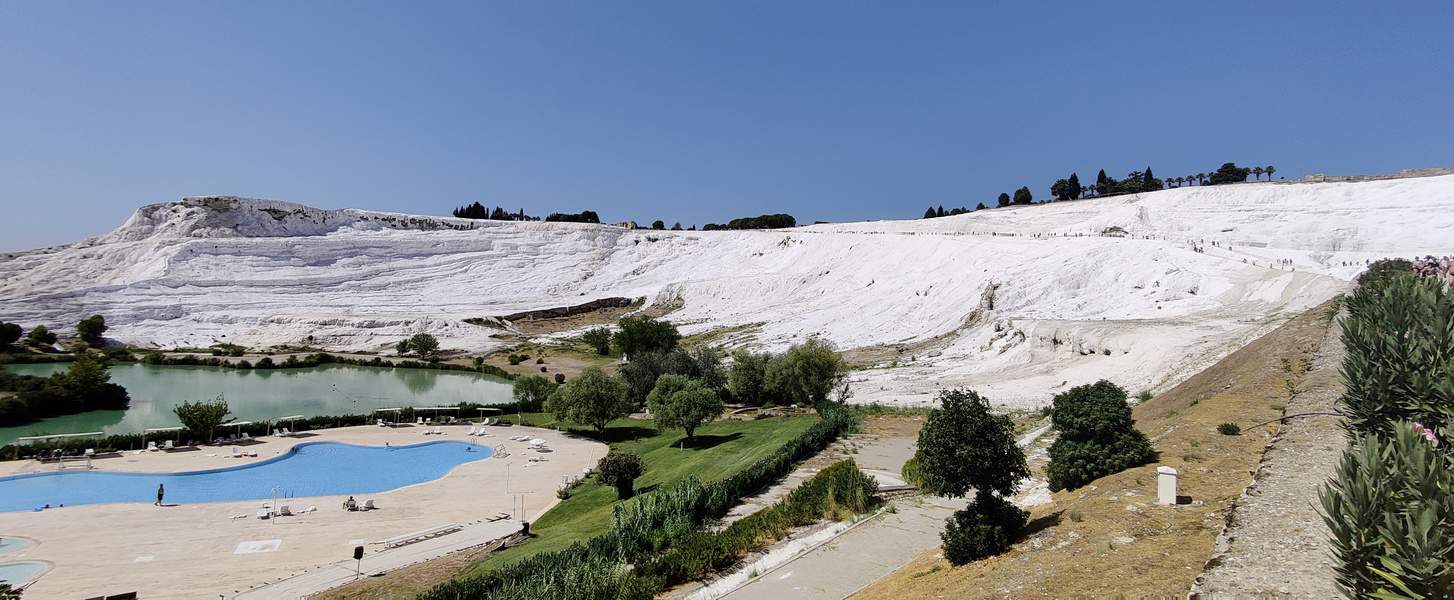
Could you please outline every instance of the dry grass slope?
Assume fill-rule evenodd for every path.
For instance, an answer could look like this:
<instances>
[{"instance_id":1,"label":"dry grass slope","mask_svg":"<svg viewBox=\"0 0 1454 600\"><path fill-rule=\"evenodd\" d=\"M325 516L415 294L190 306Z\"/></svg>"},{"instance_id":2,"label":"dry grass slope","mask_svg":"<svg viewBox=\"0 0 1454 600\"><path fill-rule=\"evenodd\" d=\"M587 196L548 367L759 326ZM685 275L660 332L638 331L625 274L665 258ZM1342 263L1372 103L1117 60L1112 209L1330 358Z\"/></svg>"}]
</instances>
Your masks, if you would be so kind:
<instances>
[{"instance_id":1,"label":"dry grass slope","mask_svg":"<svg viewBox=\"0 0 1454 600\"><path fill-rule=\"evenodd\" d=\"M920 555L904 567L854 596L861 599L941 598L1183 598L1213 552L1214 543L1233 504L1248 485L1276 426L1250 427L1283 415L1291 390L1302 383L1312 354L1330 331L1328 316L1332 302L1300 315L1158 397L1135 408L1136 425L1150 436L1161 456L1160 461L1101 479L1086 488L1053 494L1053 503L1032 509L1032 534L1004 555L957 568L948 566L936 549ZM1181 472L1180 493L1200 503L1173 508L1154 506L1157 465L1171 465ZM1220 435L1215 428L1225 421L1242 425L1241 436Z\"/></svg>"}]
</instances>

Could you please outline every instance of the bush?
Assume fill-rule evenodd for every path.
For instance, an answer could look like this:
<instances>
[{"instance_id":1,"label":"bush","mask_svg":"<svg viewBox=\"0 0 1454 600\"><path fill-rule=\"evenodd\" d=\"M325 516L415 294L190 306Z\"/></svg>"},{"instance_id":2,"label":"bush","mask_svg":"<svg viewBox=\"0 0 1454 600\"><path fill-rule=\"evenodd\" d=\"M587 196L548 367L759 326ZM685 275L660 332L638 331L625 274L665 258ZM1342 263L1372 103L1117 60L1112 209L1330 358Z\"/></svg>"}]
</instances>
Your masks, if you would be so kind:
<instances>
[{"instance_id":1,"label":"bush","mask_svg":"<svg viewBox=\"0 0 1454 600\"><path fill-rule=\"evenodd\" d=\"M430 334L426 333L419 333L410 337L408 341L408 348L422 358L429 358L435 356L438 352L440 348L438 340Z\"/></svg>"},{"instance_id":2,"label":"bush","mask_svg":"<svg viewBox=\"0 0 1454 600\"><path fill-rule=\"evenodd\" d=\"M783 404L796 404L804 406L818 406L828 400L830 396L839 386L846 374L846 368L841 358L831 343L816 337L811 337L804 342L791 346L784 354L769 360L766 375L767 392Z\"/></svg>"},{"instance_id":3,"label":"bush","mask_svg":"<svg viewBox=\"0 0 1454 600\"><path fill-rule=\"evenodd\" d=\"M1054 397L1051 421L1061 434L1049 448L1050 462L1047 472L1050 490L1075 489L1099 478L1156 460L1156 453L1144 434L1135 428L1124 390L1109 381L1102 380L1094 384L1078 386Z\"/></svg>"},{"instance_id":4,"label":"bush","mask_svg":"<svg viewBox=\"0 0 1454 600\"><path fill-rule=\"evenodd\" d=\"M1229 422L1225 422L1218 425L1217 430L1221 435L1233 436L1240 435L1241 431L1240 426L1234 423Z\"/></svg>"},{"instance_id":5,"label":"bush","mask_svg":"<svg viewBox=\"0 0 1454 600\"><path fill-rule=\"evenodd\" d=\"M556 385L543 377L535 375L526 375L515 379L512 390L512 396L519 410L525 412L537 412L542 410L546 401L556 389Z\"/></svg>"},{"instance_id":6,"label":"bush","mask_svg":"<svg viewBox=\"0 0 1454 600\"><path fill-rule=\"evenodd\" d=\"M12 323L0 322L0 349L13 344L21 339L23 331L20 325Z\"/></svg>"},{"instance_id":7,"label":"bush","mask_svg":"<svg viewBox=\"0 0 1454 600\"><path fill-rule=\"evenodd\" d=\"M49 347L55 344L58 339L56 335L48 330L44 325L38 325L31 329L26 338L28 343L35 346L42 347Z\"/></svg>"},{"instance_id":8,"label":"bush","mask_svg":"<svg viewBox=\"0 0 1454 600\"><path fill-rule=\"evenodd\" d=\"M945 558L952 564L960 565L999 554L1005 550L1023 535L1028 519L1027 513L1004 499L992 494L978 494L976 500L966 508L955 512L946 522L946 527L941 536Z\"/></svg>"},{"instance_id":9,"label":"bush","mask_svg":"<svg viewBox=\"0 0 1454 600\"><path fill-rule=\"evenodd\" d=\"M1346 352L1342 366L1346 387L1341 403L1348 416L1347 428L1354 434L1378 433L1387 435L1394 423L1419 422L1440 432L1454 424L1454 408L1447 402L1454 387L1454 361L1448 360L1449 348L1454 348L1454 293L1440 281L1407 273L1394 273L1383 279L1374 287L1359 287L1349 299L1349 316L1340 323Z\"/></svg>"},{"instance_id":10,"label":"bush","mask_svg":"<svg viewBox=\"0 0 1454 600\"><path fill-rule=\"evenodd\" d=\"M728 373L728 388L735 401L754 406L769 404L771 400L767 390L766 377L767 366L773 356L769 353L757 353L745 350L738 350L732 354L733 361Z\"/></svg>"},{"instance_id":11,"label":"bush","mask_svg":"<svg viewBox=\"0 0 1454 600\"><path fill-rule=\"evenodd\" d=\"M598 477L602 483L615 487L619 499L627 499L634 495L634 482L641 474L643 470L643 464L638 454L626 452L619 452L612 450L599 461L597 467Z\"/></svg>"},{"instance_id":12,"label":"bush","mask_svg":"<svg viewBox=\"0 0 1454 600\"><path fill-rule=\"evenodd\" d=\"M921 454L917 450L914 455L901 466L901 475L905 482L916 487L924 487L924 481L920 468Z\"/></svg>"},{"instance_id":13,"label":"bush","mask_svg":"<svg viewBox=\"0 0 1454 600\"><path fill-rule=\"evenodd\" d=\"M104 345L103 335L108 328L102 315L93 315L80 321L77 325L76 330L79 338L88 345L92 347L99 347Z\"/></svg>"},{"instance_id":14,"label":"bush","mask_svg":"<svg viewBox=\"0 0 1454 600\"><path fill-rule=\"evenodd\" d=\"M512 353L507 356L507 362L513 366L518 365L531 357L526 354L518 354Z\"/></svg>"},{"instance_id":15,"label":"bush","mask_svg":"<svg viewBox=\"0 0 1454 600\"><path fill-rule=\"evenodd\" d=\"M723 404L717 392L709 388L700 380L680 375L669 374L659 377L654 388L646 399L658 427L683 428L687 439L691 440L697 427L718 417L723 409Z\"/></svg>"},{"instance_id":16,"label":"bush","mask_svg":"<svg viewBox=\"0 0 1454 600\"><path fill-rule=\"evenodd\" d=\"M1422 425L1400 423L1385 436L1370 434L1357 437L1345 452L1334 475L1320 493L1321 513L1330 531L1336 583L1348 597L1411 598L1448 598L1454 579L1454 487L1454 458L1437 449L1439 438Z\"/></svg>"},{"instance_id":17,"label":"bush","mask_svg":"<svg viewBox=\"0 0 1454 600\"><path fill-rule=\"evenodd\" d=\"M197 402L185 401L180 405L174 407L173 411L187 430L202 434L204 441L211 441L216 428L225 422L230 411L227 402L220 394L214 402Z\"/></svg>"}]
</instances>

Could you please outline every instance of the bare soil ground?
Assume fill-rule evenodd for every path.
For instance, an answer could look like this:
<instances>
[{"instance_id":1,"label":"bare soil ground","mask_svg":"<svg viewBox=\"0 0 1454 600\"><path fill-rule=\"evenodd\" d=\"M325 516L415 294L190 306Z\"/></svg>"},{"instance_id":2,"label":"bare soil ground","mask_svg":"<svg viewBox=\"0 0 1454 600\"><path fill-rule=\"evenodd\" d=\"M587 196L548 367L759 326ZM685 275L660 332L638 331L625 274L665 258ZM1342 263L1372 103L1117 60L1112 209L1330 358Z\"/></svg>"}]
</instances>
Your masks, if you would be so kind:
<instances>
[{"instance_id":1,"label":"bare soil ground","mask_svg":"<svg viewBox=\"0 0 1454 600\"><path fill-rule=\"evenodd\" d=\"M1051 503L1031 509L1031 534L1005 554L959 567L948 565L937 548L920 554L909 564L852 597L871 599L934 598L1183 598L1211 555L1230 510L1248 484L1278 426L1250 427L1283 415L1293 391L1301 385L1313 356L1329 332L1330 303L1299 316L1167 392L1134 408L1138 427L1151 438L1161 457L1157 462L1106 477L1080 489L1053 493ZM1154 505L1157 465L1173 466L1181 473L1179 493L1190 496L1193 503L1172 508ZM1225 421L1242 425L1241 436L1220 435L1215 428Z\"/></svg>"}]
</instances>

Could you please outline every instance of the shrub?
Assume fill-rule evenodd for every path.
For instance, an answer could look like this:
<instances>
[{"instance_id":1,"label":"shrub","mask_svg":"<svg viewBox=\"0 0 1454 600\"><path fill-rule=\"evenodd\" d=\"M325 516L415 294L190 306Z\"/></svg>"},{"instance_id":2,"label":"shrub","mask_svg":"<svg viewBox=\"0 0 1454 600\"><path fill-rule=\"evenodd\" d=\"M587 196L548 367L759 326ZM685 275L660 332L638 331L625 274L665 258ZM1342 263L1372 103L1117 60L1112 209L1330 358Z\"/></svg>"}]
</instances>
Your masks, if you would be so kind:
<instances>
[{"instance_id":1,"label":"shrub","mask_svg":"<svg viewBox=\"0 0 1454 600\"><path fill-rule=\"evenodd\" d=\"M426 333L419 333L410 337L408 341L408 348L422 358L429 358L435 356L438 352L440 348L439 342L433 335Z\"/></svg>"},{"instance_id":2,"label":"shrub","mask_svg":"<svg viewBox=\"0 0 1454 600\"><path fill-rule=\"evenodd\" d=\"M733 361L728 373L728 386L734 401L754 406L760 406L770 403L766 382L766 374L767 366L772 357L771 353L757 353L745 350L740 350L733 353Z\"/></svg>"},{"instance_id":3,"label":"shrub","mask_svg":"<svg viewBox=\"0 0 1454 600\"><path fill-rule=\"evenodd\" d=\"M1023 535L1028 519L1027 513L1004 499L991 494L979 494L974 502L964 509L955 512L946 522L946 527L941 536L945 558L954 565L961 565L1001 553Z\"/></svg>"},{"instance_id":4,"label":"shrub","mask_svg":"<svg viewBox=\"0 0 1454 600\"><path fill-rule=\"evenodd\" d=\"M44 325L38 325L31 329L26 338L28 343L35 346L44 347L48 347L54 345L58 339L56 335L48 330Z\"/></svg>"},{"instance_id":5,"label":"shrub","mask_svg":"<svg viewBox=\"0 0 1454 600\"><path fill-rule=\"evenodd\" d=\"M901 475L905 482L916 487L923 487L924 483L920 467L921 454L917 450L914 455L901 466Z\"/></svg>"},{"instance_id":6,"label":"shrub","mask_svg":"<svg viewBox=\"0 0 1454 600\"><path fill-rule=\"evenodd\" d=\"M1385 436L1370 434L1358 436L1346 450L1333 476L1320 493L1321 513L1330 531L1336 583L1348 597L1411 598L1448 598L1454 576L1454 484L1454 458L1436 449L1438 438L1421 425L1401 423Z\"/></svg>"},{"instance_id":7,"label":"shrub","mask_svg":"<svg viewBox=\"0 0 1454 600\"><path fill-rule=\"evenodd\" d=\"M1234 423L1229 422L1225 422L1218 425L1217 430L1221 435L1233 436L1240 435L1241 431L1240 426Z\"/></svg>"},{"instance_id":8,"label":"shrub","mask_svg":"<svg viewBox=\"0 0 1454 600\"><path fill-rule=\"evenodd\" d=\"M0 322L0 347L8 346L20 340L22 336L23 331L20 325L12 323Z\"/></svg>"},{"instance_id":9,"label":"shrub","mask_svg":"<svg viewBox=\"0 0 1454 600\"><path fill-rule=\"evenodd\" d=\"M104 345L103 335L108 328L102 315L93 315L78 322L76 329L79 338L88 345L92 347L99 347Z\"/></svg>"},{"instance_id":10,"label":"shrub","mask_svg":"<svg viewBox=\"0 0 1454 600\"><path fill-rule=\"evenodd\" d=\"M1440 432L1454 423L1454 408L1447 402L1454 388L1454 361L1449 360L1449 349L1454 347L1454 292L1435 279L1417 277L1411 273L1390 274L1376 287L1359 287L1349 299L1349 316L1340 323L1346 351L1342 367L1346 388L1341 402L1348 417L1347 426L1353 434L1380 433L1386 435L1397 422L1420 422Z\"/></svg>"},{"instance_id":11,"label":"shrub","mask_svg":"<svg viewBox=\"0 0 1454 600\"><path fill-rule=\"evenodd\" d=\"M615 487L619 499L626 499L634 495L634 482L641 474L643 470L643 464L638 454L626 452L619 452L612 450L599 461L597 467L598 477L602 483Z\"/></svg>"},{"instance_id":12,"label":"shrub","mask_svg":"<svg viewBox=\"0 0 1454 600\"><path fill-rule=\"evenodd\" d=\"M1052 422L1061 434L1049 449L1050 462L1047 471L1051 491L1078 488L1096 479L1156 460L1156 454L1144 434L1135 428L1124 390L1108 381L1102 380L1094 384L1078 386L1055 397L1053 403Z\"/></svg>"},{"instance_id":13,"label":"shrub","mask_svg":"<svg viewBox=\"0 0 1454 600\"><path fill-rule=\"evenodd\" d=\"M554 379L557 384L561 384L565 383L566 379L565 375L561 373L557 373L554 375Z\"/></svg>"},{"instance_id":14,"label":"shrub","mask_svg":"<svg viewBox=\"0 0 1454 600\"><path fill-rule=\"evenodd\" d=\"M845 365L831 343L816 337L812 337L800 344L793 345L782 355L769 360L766 372L767 392L784 404L796 404L806 406L817 406L827 400L839 386L846 374Z\"/></svg>"},{"instance_id":15,"label":"shrub","mask_svg":"<svg viewBox=\"0 0 1454 600\"><path fill-rule=\"evenodd\" d=\"M530 359L529 355L523 354L518 354L512 353L507 356L507 362L513 366L518 365L526 360Z\"/></svg>"}]
</instances>

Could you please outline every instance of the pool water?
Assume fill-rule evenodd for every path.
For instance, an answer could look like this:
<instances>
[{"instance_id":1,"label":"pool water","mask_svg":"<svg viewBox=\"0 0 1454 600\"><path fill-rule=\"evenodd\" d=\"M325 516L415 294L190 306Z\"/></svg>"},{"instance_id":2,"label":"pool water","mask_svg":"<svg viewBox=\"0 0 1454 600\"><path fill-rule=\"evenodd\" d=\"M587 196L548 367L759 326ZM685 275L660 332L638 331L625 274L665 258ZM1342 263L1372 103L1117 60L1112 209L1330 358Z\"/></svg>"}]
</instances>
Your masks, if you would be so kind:
<instances>
[{"instance_id":1,"label":"pool water","mask_svg":"<svg viewBox=\"0 0 1454 600\"><path fill-rule=\"evenodd\" d=\"M319 496L372 494L438 479L457 466L491 457L492 449L463 442L438 441L397 447L360 446L333 442L301 443L282 456L241 466L202 471L171 473L129 473L102 471L57 471L0 478L0 512L36 510L48 504L52 507L110 503L155 502L158 484L165 487L165 503L195 503Z\"/></svg>"},{"instance_id":2,"label":"pool water","mask_svg":"<svg viewBox=\"0 0 1454 600\"><path fill-rule=\"evenodd\" d=\"M16 587L27 583L45 571L47 567L45 563L34 561L23 561L11 563L0 564L0 581Z\"/></svg>"},{"instance_id":3,"label":"pool water","mask_svg":"<svg viewBox=\"0 0 1454 600\"><path fill-rule=\"evenodd\" d=\"M7 537L0 535L0 554L20 551L33 545L29 540L21 538Z\"/></svg>"}]
</instances>

